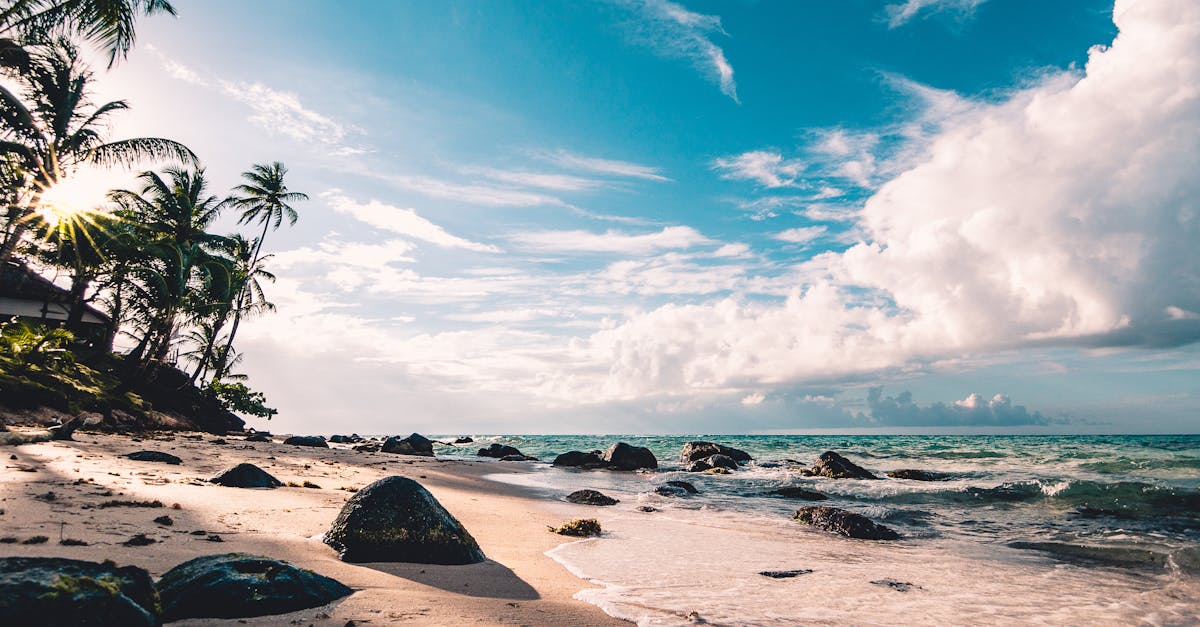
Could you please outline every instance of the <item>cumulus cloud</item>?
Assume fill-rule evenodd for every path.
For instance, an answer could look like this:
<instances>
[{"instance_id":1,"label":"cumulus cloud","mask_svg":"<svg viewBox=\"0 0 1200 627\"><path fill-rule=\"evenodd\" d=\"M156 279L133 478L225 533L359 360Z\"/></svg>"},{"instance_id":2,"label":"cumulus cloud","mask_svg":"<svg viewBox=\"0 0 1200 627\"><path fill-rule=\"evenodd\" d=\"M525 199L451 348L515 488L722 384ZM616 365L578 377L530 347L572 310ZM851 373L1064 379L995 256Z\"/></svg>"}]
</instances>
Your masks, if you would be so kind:
<instances>
[{"instance_id":1,"label":"cumulus cloud","mask_svg":"<svg viewBox=\"0 0 1200 627\"><path fill-rule=\"evenodd\" d=\"M970 16L976 9L987 0L907 0L903 2L888 5L885 10L889 28L897 28L920 16L944 12L949 12L962 17Z\"/></svg>"},{"instance_id":2,"label":"cumulus cloud","mask_svg":"<svg viewBox=\"0 0 1200 627\"><path fill-rule=\"evenodd\" d=\"M720 17L693 12L678 4L667 0L627 0L623 3L637 8L640 18L634 28L636 37L662 56L688 60L703 74L718 85L723 94L738 102L737 90L733 68L727 59L723 50L711 40L714 35L728 35L722 26Z\"/></svg>"},{"instance_id":3,"label":"cumulus cloud","mask_svg":"<svg viewBox=\"0 0 1200 627\"><path fill-rule=\"evenodd\" d=\"M883 387L874 387L867 392L868 416L859 415L859 420L873 425L899 427L936 426L1002 426L1047 425L1052 421L1037 411L1030 412L1022 405L1014 405L1006 395L997 394L987 401L975 393L951 404L936 403L923 407L914 402L910 391L905 391L896 396L883 396Z\"/></svg>"},{"instance_id":4,"label":"cumulus cloud","mask_svg":"<svg viewBox=\"0 0 1200 627\"><path fill-rule=\"evenodd\" d=\"M801 245L810 243L823 235L827 232L827 228L823 226L799 227L785 230L774 235L774 239L788 243Z\"/></svg>"},{"instance_id":5,"label":"cumulus cloud","mask_svg":"<svg viewBox=\"0 0 1200 627\"><path fill-rule=\"evenodd\" d=\"M478 252L497 253L502 251L495 246L472 241L450 234L441 227L418 215L414 209L396 207L374 200L364 203L357 202L341 194L336 190L321 194L335 211L347 214L363 222L384 230L427 242L446 248L459 248Z\"/></svg>"}]
</instances>

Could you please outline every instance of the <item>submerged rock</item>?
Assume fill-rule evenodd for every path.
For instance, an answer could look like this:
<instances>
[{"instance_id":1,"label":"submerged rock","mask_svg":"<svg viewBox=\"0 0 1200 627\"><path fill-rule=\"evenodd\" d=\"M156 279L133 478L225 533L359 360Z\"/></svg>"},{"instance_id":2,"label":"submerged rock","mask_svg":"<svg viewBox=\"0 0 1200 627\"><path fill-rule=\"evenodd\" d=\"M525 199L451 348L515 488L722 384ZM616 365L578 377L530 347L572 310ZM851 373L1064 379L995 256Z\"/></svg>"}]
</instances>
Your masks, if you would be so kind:
<instances>
[{"instance_id":1,"label":"submerged rock","mask_svg":"<svg viewBox=\"0 0 1200 627\"><path fill-rule=\"evenodd\" d=\"M698 490L691 482L679 480L667 480L666 485L682 489L690 494L696 494L700 492Z\"/></svg>"},{"instance_id":2,"label":"submerged rock","mask_svg":"<svg viewBox=\"0 0 1200 627\"><path fill-rule=\"evenodd\" d=\"M718 454L723 455L740 463L750 462L753 458L745 451L706 441L693 441L686 444L682 449L679 460L683 465Z\"/></svg>"},{"instance_id":3,"label":"submerged rock","mask_svg":"<svg viewBox=\"0 0 1200 627\"><path fill-rule=\"evenodd\" d=\"M944 481L952 478L951 474L938 472L915 469L898 469L887 472L887 476L892 478L919 481Z\"/></svg>"},{"instance_id":4,"label":"submerged rock","mask_svg":"<svg viewBox=\"0 0 1200 627\"><path fill-rule=\"evenodd\" d=\"M872 584L891 588L900 592L907 592L912 589L920 589L920 587L915 585L910 582L903 582L891 579L883 579L879 580L874 580L869 582Z\"/></svg>"},{"instance_id":5,"label":"submerged rock","mask_svg":"<svg viewBox=\"0 0 1200 627\"><path fill-rule=\"evenodd\" d=\"M811 475L821 476L838 479L846 478L855 479L879 479L875 475L850 461L834 451L827 451L822 453L818 461L810 470Z\"/></svg>"},{"instance_id":6,"label":"submerged rock","mask_svg":"<svg viewBox=\"0 0 1200 627\"><path fill-rule=\"evenodd\" d=\"M359 491L348 500L324 538L324 542L337 550L343 561L352 562L394 561L439 564L466 564L482 562L486 559L475 540L459 522L420 484L408 478L393 476L377 481Z\"/></svg>"},{"instance_id":7,"label":"submerged rock","mask_svg":"<svg viewBox=\"0 0 1200 627\"><path fill-rule=\"evenodd\" d=\"M453 444L467 444L475 442L472 437L466 436L462 436L464 437L459 437L454 440Z\"/></svg>"},{"instance_id":8,"label":"submerged rock","mask_svg":"<svg viewBox=\"0 0 1200 627\"><path fill-rule=\"evenodd\" d=\"M620 470L654 469L658 467L657 459L649 448L633 446L623 442L614 443L604 454L602 459L607 462L610 469Z\"/></svg>"},{"instance_id":9,"label":"submerged rock","mask_svg":"<svg viewBox=\"0 0 1200 627\"><path fill-rule=\"evenodd\" d=\"M811 501L818 501L827 500L828 496L819 492L796 486L788 486L768 491L766 494L770 496L777 496L785 498L797 499Z\"/></svg>"},{"instance_id":10,"label":"submerged rock","mask_svg":"<svg viewBox=\"0 0 1200 627\"><path fill-rule=\"evenodd\" d=\"M823 530L840 534L851 538L873 540L895 540L900 537L894 530L874 522L864 516L841 509L827 506L807 506L796 511L792 519L814 526Z\"/></svg>"},{"instance_id":11,"label":"submerged rock","mask_svg":"<svg viewBox=\"0 0 1200 627\"><path fill-rule=\"evenodd\" d=\"M163 452L146 450L148 451L140 451L127 454L125 457L131 460L139 461L165 463L175 465L181 465L182 461L179 457Z\"/></svg>"},{"instance_id":12,"label":"submerged rock","mask_svg":"<svg viewBox=\"0 0 1200 627\"><path fill-rule=\"evenodd\" d=\"M520 454L512 455L505 456L500 458L499 461L539 461L537 457L528 456Z\"/></svg>"},{"instance_id":13,"label":"submerged rock","mask_svg":"<svg viewBox=\"0 0 1200 627\"><path fill-rule=\"evenodd\" d=\"M568 501L573 503L600 506L609 506L614 505L620 501L607 496L597 491L588 489L574 491L566 497Z\"/></svg>"},{"instance_id":14,"label":"submerged rock","mask_svg":"<svg viewBox=\"0 0 1200 627\"><path fill-rule=\"evenodd\" d=\"M553 466L568 467L576 467L588 469L601 468L606 468L609 464L602 456L600 451L585 452L579 451L569 451L569 452L558 455L552 463Z\"/></svg>"},{"instance_id":15,"label":"submerged rock","mask_svg":"<svg viewBox=\"0 0 1200 627\"><path fill-rule=\"evenodd\" d=\"M1056 542L1011 542L1007 546L1011 548L1044 552L1055 558L1070 562L1089 562L1129 567L1149 567L1162 568L1167 566L1170 557L1167 553L1132 547L1108 547Z\"/></svg>"},{"instance_id":16,"label":"submerged rock","mask_svg":"<svg viewBox=\"0 0 1200 627\"><path fill-rule=\"evenodd\" d=\"M388 453L423 456L433 456L433 446L431 441L416 432L405 438L390 437L385 440L380 449L383 453Z\"/></svg>"},{"instance_id":17,"label":"submerged rock","mask_svg":"<svg viewBox=\"0 0 1200 627\"><path fill-rule=\"evenodd\" d=\"M510 446L497 443L493 443L485 448L480 448L477 453L477 456L496 458L498 459L511 456L519 456L523 458L524 456L517 448Z\"/></svg>"},{"instance_id":18,"label":"submerged rock","mask_svg":"<svg viewBox=\"0 0 1200 627\"><path fill-rule=\"evenodd\" d=\"M284 440L283 444L306 447L325 448L329 448L328 444L323 436L292 436Z\"/></svg>"},{"instance_id":19,"label":"submerged rock","mask_svg":"<svg viewBox=\"0 0 1200 627\"><path fill-rule=\"evenodd\" d=\"M227 487L250 488L272 488L279 487L284 484L262 469L250 463L242 463L219 473L208 481Z\"/></svg>"},{"instance_id":20,"label":"submerged rock","mask_svg":"<svg viewBox=\"0 0 1200 627\"><path fill-rule=\"evenodd\" d=\"M736 460L723 454L715 454L708 457L696 460L692 462L685 467L685 471L690 472L702 472L717 468L728 470L736 470L739 466Z\"/></svg>"},{"instance_id":21,"label":"submerged rock","mask_svg":"<svg viewBox=\"0 0 1200 627\"><path fill-rule=\"evenodd\" d=\"M172 621L190 618L243 618L285 613L324 605L353 593L351 589L337 581L314 572L298 568L286 562L243 553L229 553L196 558L176 566L165 573L157 583L165 620Z\"/></svg>"},{"instance_id":22,"label":"submerged rock","mask_svg":"<svg viewBox=\"0 0 1200 627\"><path fill-rule=\"evenodd\" d=\"M775 579L793 578L800 575L809 574L814 571L810 569L793 569L795 570L773 571L762 571L757 574Z\"/></svg>"},{"instance_id":23,"label":"submerged rock","mask_svg":"<svg viewBox=\"0 0 1200 627\"><path fill-rule=\"evenodd\" d=\"M0 625L85 625L154 626L160 624L159 596L147 571L133 566L118 567L111 562L99 563L70 559L35 557L0 557Z\"/></svg>"},{"instance_id":24,"label":"submerged rock","mask_svg":"<svg viewBox=\"0 0 1200 627\"><path fill-rule=\"evenodd\" d=\"M351 434L350 436L342 435L335 435L330 436L329 441L334 443L351 444L362 442L363 438L357 434Z\"/></svg>"}]
</instances>

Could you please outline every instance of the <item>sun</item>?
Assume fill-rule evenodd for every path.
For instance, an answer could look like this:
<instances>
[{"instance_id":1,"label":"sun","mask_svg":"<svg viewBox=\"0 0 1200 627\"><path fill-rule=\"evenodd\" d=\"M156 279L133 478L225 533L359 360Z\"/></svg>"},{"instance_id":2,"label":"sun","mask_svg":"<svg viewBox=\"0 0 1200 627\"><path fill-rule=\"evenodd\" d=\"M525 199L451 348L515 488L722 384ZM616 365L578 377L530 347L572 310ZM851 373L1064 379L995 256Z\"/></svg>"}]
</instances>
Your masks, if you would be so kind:
<instances>
[{"instance_id":1,"label":"sun","mask_svg":"<svg viewBox=\"0 0 1200 627\"><path fill-rule=\"evenodd\" d=\"M40 216L49 226L53 227L65 222L70 222L90 213L96 212L95 208L103 203L104 195L86 182L67 178L40 192L37 204L37 211Z\"/></svg>"}]
</instances>

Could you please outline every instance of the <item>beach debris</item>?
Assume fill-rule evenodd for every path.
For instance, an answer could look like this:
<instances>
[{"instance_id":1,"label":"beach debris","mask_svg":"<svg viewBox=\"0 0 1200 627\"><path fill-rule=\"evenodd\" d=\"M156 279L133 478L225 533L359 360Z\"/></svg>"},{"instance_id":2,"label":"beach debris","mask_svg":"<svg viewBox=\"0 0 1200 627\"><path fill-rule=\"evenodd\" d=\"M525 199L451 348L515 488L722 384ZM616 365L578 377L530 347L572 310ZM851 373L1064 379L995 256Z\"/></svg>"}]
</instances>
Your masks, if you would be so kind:
<instances>
[{"instance_id":1,"label":"beach debris","mask_svg":"<svg viewBox=\"0 0 1200 627\"><path fill-rule=\"evenodd\" d=\"M600 524L596 519L589 518L587 519L575 519L563 524L559 527L547 526L551 532L561 535L580 537L598 536L602 532Z\"/></svg>"},{"instance_id":2,"label":"beach debris","mask_svg":"<svg viewBox=\"0 0 1200 627\"><path fill-rule=\"evenodd\" d=\"M19 540L17 537L9 536L0 537L0 544L15 544L19 542Z\"/></svg>"},{"instance_id":3,"label":"beach debris","mask_svg":"<svg viewBox=\"0 0 1200 627\"><path fill-rule=\"evenodd\" d=\"M35 495L33 499L46 502L52 502L56 500L57 496L55 492L51 491L48 491L42 494Z\"/></svg>"},{"instance_id":4,"label":"beach debris","mask_svg":"<svg viewBox=\"0 0 1200 627\"><path fill-rule=\"evenodd\" d=\"M377 443L366 443L364 444L356 445L352 447L352 450L359 452L379 452L381 448L381 445Z\"/></svg>"},{"instance_id":5,"label":"beach debris","mask_svg":"<svg viewBox=\"0 0 1200 627\"><path fill-rule=\"evenodd\" d=\"M174 526L174 520L168 515L163 515L156 518L152 520L157 524L165 526Z\"/></svg>"},{"instance_id":6,"label":"beach debris","mask_svg":"<svg viewBox=\"0 0 1200 627\"><path fill-rule=\"evenodd\" d=\"M736 460L726 455L718 453L692 462L685 467L685 471L690 472L703 472L717 468L729 471L738 469L739 465Z\"/></svg>"},{"instance_id":7,"label":"beach debris","mask_svg":"<svg viewBox=\"0 0 1200 627\"><path fill-rule=\"evenodd\" d=\"M752 457L744 451L707 441L692 441L684 445L679 458L680 463L686 465L692 462L707 458L717 454L723 455L737 462L742 463L751 461Z\"/></svg>"},{"instance_id":8,"label":"beach debris","mask_svg":"<svg viewBox=\"0 0 1200 627\"><path fill-rule=\"evenodd\" d=\"M567 495L566 500L572 503L599 506L609 506L617 504L619 500L607 496L597 491L589 489L578 490Z\"/></svg>"},{"instance_id":9,"label":"beach debris","mask_svg":"<svg viewBox=\"0 0 1200 627\"><path fill-rule=\"evenodd\" d=\"M199 557L185 562L167 571L156 584L161 600L164 621L172 621L193 618L243 618L285 613L321 606L351 594L353 590L337 581L314 572L296 567L284 561L242 553L229 553Z\"/></svg>"},{"instance_id":10,"label":"beach debris","mask_svg":"<svg viewBox=\"0 0 1200 627\"><path fill-rule=\"evenodd\" d=\"M206 537L206 541L213 542L224 542L223 538L220 535L211 534Z\"/></svg>"},{"instance_id":11,"label":"beach debris","mask_svg":"<svg viewBox=\"0 0 1200 627\"><path fill-rule=\"evenodd\" d=\"M850 461L834 451L826 451L820 455L818 462L809 469L800 472L809 476L821 476L838 479L879 479L875 475Z\"/></svg>"},{"instance_id":12,"label":"beach debris","mask_svg":"<svg viewBox=\"0 0 1200 627\"><path fill-rule=\"evenodd\" d=\"M811 501L818 501L827 500L828 496L820 492L797 486L787 486L765 492L766 496L777 496L785 498L797 499Z\"/></svg>"},{"instance_id":13,"label":"beach debris","mask_svg":"<svg viewBox=\"0 0 1200 627\"><path fill-rule=\"evenodd\" d=\"M349 436L343 435L333 435L329 438L329 442L344 444L350 444L362 442L363 438L356 433Z\"/></svg>"},{"instance_id":14,"label":"beach debris","mask_svg":"<svg viewBox=\"0 0 1200 627\"><path fill-rule=\"evenodd\" d=\"M874 580L870 582L872 584L891 588L899 592L907 592L912 589L921 589L920 586L915 585L910 582L903 582L892 579L883 579L879 580Z\"/></svg>"},{"instance_id":15,"label":"beach debris","mask_svg":"<svg viewBox=\"0 0 1200 627\"><path fill-rule=\"evenodd\" d=\"M158 451L145 450L127 454L125 457L131 460L138 461L164 463L174 465L178 465L182 463L181 458L164 452Z\"/></svg>"},{"instance_id":16,"label":"beach debris","mask_svg":"<svg viewBox=\"0 0 1200 627\"><path fill-rule=\"evenodd\" d=\"M604 468L608 467L608 463L603 457L603 452L597 450L590 452L575 451L574 450L559 455L553 460L552 465L562 467L575 467L587 469Z\"/></svg>"},{"instance_id":17,"label":"beach debris","mask_svg":"<svg viewBox=\"0 0 1200 627\"><path fill-rule=\"evenodd\" d=\"M514 461L540 461L536 457L524 455L510 455L499 458L499 461L513 462Z\"/></svg>"},{"instance_id":18,"label":"beach debris","mask_svg":"<svg viewBox=\"0 0 1200 627\"><path fill-rule=\"evenodd\" d=\"M100 503L98 507L102 509L117 507L157 508L165 507L161 501L157 500L138 501L134 500L110 500Z\"/></svg>"},{"instance_id":19,"label":"beach debris","mask_svg":"<svg viewBox=\"0 0 1200 627\"><path fill-rule=\"evenodd\" d=\"M262 469L250 463L242 463L219 473L208 481L227 487L250 488L272 488L279 487L284 484Z\"/></svg>"},{"instance_id":20,"label":"beach debris","mask_svg":"<svg viewBox=\"0 0 1200 627\"><path fill-rule=\"evenodd\" d=\"M341 559L348 562L392 561L440 564L466 564L482 562L486 559L474 538L426 489L414 480L396 475L375 482L362 489L349 499L324 537L324 542L337 550Z\"/></svg>"},{"instance_id":21,"label":"beach debris","mask_svg":"<svg viewBox=\"0 0 1200 627\"><path fill-rule=\"evenodd\" d=\"M468 436L462 436L464 437L459 437L454 440L452 444L469 444L474 442L474 439Z\"/></svg>"},{"instance_id":22,"label":"beach debris","mask_svg":"<svg viewBox=\"0 0 1200 627\"><path fill-rule=\"evenodd\" d=\"M282 444L307 447L324 448L329 447L327 442L323 436L293 436L285 439Z\"/></svg>"},{"instance_id":23,"label":"beach debris","mask_svg":"<svg viewBox=\"0 0 1200 627\"><path fill-rule=\"evenodd\" d=\"M825 506L806 506L796 511L793 516L794 520L831 532L852 538L872 540L895 540L899 538L899 534L892 529L874 522L864 516L838 508Z\"/></svg>"},{"instance_id":24,"label":"beach debris","mask_svg":"<svg viewBox=\"0 0 1200 627\"><path fill-rule=\"evenodd\" d=\"M394 436L386 439L380 449L383 453L389 453L409 455L430 456L434 456L432 442L420 434L414 433L403 439Z\"/></svg>"},{"instance_id":25,"label":"beach debris","mask_svg":"<svg viewBox=\"0 0 1200 627\"><path fill-rule=\"evenodd\" d=\"M131 547L137 547L150 545L159 542L143 533L140 533L133 536L121 544Z\"/></svg>"},{"instance_id":26,"label":"beach debris","mask_svg":"<svg viewBox=\"0 0 1200 627\"><path fill-rule=\"evenodd\" d=\"M82 540L70 538L64 538L59 541L59 545L66 546L87 546L90 544L87 542Z\"/></svg>"},{"instance_id":27,"label":"beach debris","mask_svg":"<svg viewBox=\"0 0 1200 627\"><path fill-rule=\"evenodd\" d=\"M637 506L637 510L643 512L655 512L659 510L652 506L647 505L643 505L638 507Z\"/></svg>"},{"instance_id":28,"label":"beach debris","mask_svg":"<svg viewBox=\"0 0 1200 627\"><path fill-rule=\"evenodd\" d=\"M919 481L945 481L954 477L948 473L936 472L917 469L898 469L887 472L887 476L892 478Z\"/></svg>"},{"instance_id":29,"label":"beach debris","mask_svg":"<svg viewBox=\"0 0 1200 627\"><path fill-rule=\"evenodd\" d=\"M760 575L775 579L793 578L798 576L812 573L814 571L810 569L795 569L791 570L767 571L758 572Z\"/></svg>"},{"instance_id":30,"label":"beach debris","mask_svg":"<svg viewBox=\"0 0 1200 627\"><path fill-rule=\"evenodd\" d=\"M655 487L655 492L660 495L667 496L686 496L699 493L692 483L686 481L674 480L669 480L662 486Z\"/></svg>"},{"instance_id":31,"label":"beach debris","mask_svg":"<svg viewBox=\"0 0 1200 627\"><path fill-rule=\"evenodd\" d=\"M269 434L261 433L254 433L250 435L245 437L243 441L250 442L273 442Z\"/></svg>"},{"instance_id":32,"label":"beach debris","mask_svg":"<svg viewBox=\"0 0 1200 627\"><path fill-rule=\"evenodd\" d=\"M42 535L36 535L21 541L21 544L26 545L32 545L43 544L49 541L49 537Z\"/></svg>"},{"instance_id":33,"label":"beach debris","mask_svg":"<svg viewBox=\"0 0 1200 627\"><path fill-rule=\"evenodd\" d=\"M608 468L618 470L654 469L658 467L657 459L649 448L633 446L623 442L616 442L604 453L603 458L608 464Z\"/></svg>"},{"instance_id":34,"label":"beach debris","mask_svg":"<svg viewBox=\"0 0 1200 627\"><path fill-rule=\"evenodd\" d=\"M53 426L48 429L50 433L50 439L60 441L69 441L73 440L73 433L88 422L86 415L81 414L59 425Z\"/></svg>"},{"instance_id":35,"label":"beach debris","mask_svg":"<svg viewBox=\"0 0 1200 627\"><path fill-rule=\"evenodd\" d=\"M71 559L40 557L0 557L0 625L93 625L152 626L160 624L158 595L148 572L134 566L118 567L111 562L99 563Z\"/></svg>"},{"instance_id":36,"label":"beach debris","mask_svg":"<svg viewBox=\"0 0 1200 627\"><path fill-rule=\"evenodd\" d=\"M519 456L524 458L524 454L521 451L514 447L497 443L491 443L488 447L479 449L476 455L482 457L487 457L499 459L511 456Z\"/></svg>"}]
</instances>

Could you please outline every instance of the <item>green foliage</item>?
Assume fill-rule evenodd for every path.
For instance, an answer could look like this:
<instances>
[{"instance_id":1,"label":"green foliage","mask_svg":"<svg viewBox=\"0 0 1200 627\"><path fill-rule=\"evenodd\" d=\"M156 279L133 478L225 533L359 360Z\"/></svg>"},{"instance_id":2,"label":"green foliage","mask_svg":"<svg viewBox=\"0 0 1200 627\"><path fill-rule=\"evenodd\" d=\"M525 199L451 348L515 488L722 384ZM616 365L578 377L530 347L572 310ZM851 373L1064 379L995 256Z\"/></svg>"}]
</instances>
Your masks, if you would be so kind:
<instances>
[{"instance_id":1,"label":"green foliage","mask_svg":"<svg viewBox=\"0 0 1200 627\"><path fill-rule=\"evenodd\" d=\"M209 384L207 389L215 395L226 409L233 412L270 419L279 412L265 405L266 399L264 393L253 391L242 382L226 383L214 381Z\"/></svg>"},{"instance_id":2,"label":"green foliage","mask_svg":"<svg viewBox=\"0 0 1200 627\"><path fill-rule=\"evenodd\" d=\"M66 370L75 364L74 356L66 347L73 339L73 334L62 328L49 328L40 325L34 326L14 318L8 322L0 324L0 359L15 371L25 371L32 367L55 371Z\"/></svg>"},{"instance_id":3,"label":"green foliage","mask_svg":"<svg viewBox=\"0 0 1200 627\"><path fill-rule=\"evenodd\" d=\"M549 531L562 535L580 537L598 536L602 533L600 523L595 519L576 519L563 524L559 527L549 527Z\"/></svg>"}]
</instances>

